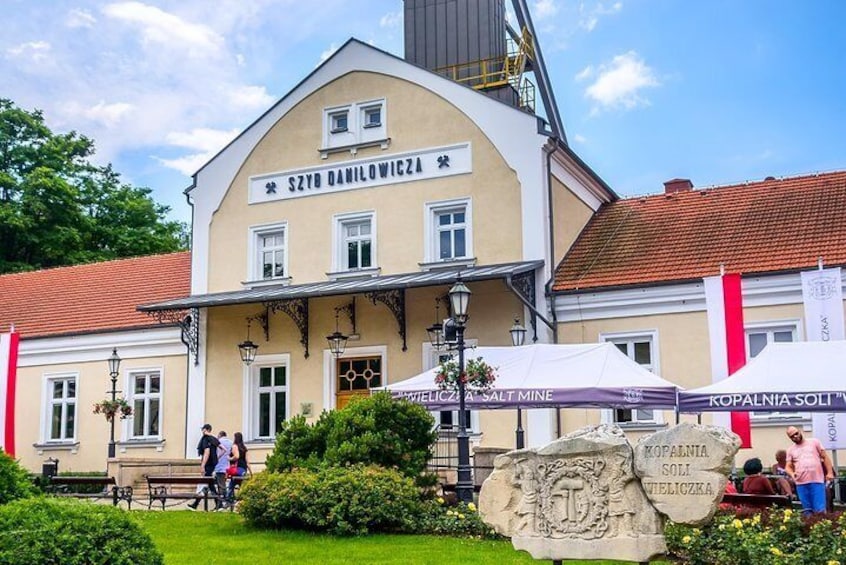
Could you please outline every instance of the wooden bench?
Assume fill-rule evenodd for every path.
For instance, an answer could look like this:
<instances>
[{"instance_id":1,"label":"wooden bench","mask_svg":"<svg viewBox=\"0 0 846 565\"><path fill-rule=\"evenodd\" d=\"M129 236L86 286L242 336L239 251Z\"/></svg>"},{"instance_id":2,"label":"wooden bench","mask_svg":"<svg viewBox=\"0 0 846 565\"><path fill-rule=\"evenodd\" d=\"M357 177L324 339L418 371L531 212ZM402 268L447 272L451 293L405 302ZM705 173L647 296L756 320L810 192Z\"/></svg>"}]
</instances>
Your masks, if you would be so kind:
<instances>
[{"instance_id":1,"label":"wooden bench","mask_svg":"<svg viewBox=\"0 0 846 565\"><path fill-rule=\"evenodd\" d=\"M212 494L211 486L217 486L215 477L199 476L182 476L145 476L147 482L149 499L148 510L152 507L154 501L160 502L164 511L167 500L195 500L199 498L203 500L204 510L208 511L208 500L228 504L230 510L234 510L234 500L230 500L225 493ZM234 489L240 488L247 476L238 476L229 478ZM197 494L196 489L192 492L183 489L186 487L195 487L202 484L204 488L202 494ZM177 489L183 487L181 491Z\"/></svg>"},{"instance_id":2,"label":"wooden bench","mask_svg":"<svg viewBox=\"0 0 846 565\"><path fill-rule=\"evenodd\" d=\"M117 506L120 500L127 501L127 507L131 508L133 490L131 486L122 487L118 486L114 477L106 476L56 476L50 478L48 487L51 493L60 496L97 499L110 497L114 506ZM78 492L72 487L79 487L96 486L101 487L99 492Z\"/></svg>"},{"instance_id":3,"label":"wooden bench","mask_svg":"<svg viewBox=\"0 0 846 565\"><path fill-rule=\"evenodd\" d=\"M784 508L792 508L792 502L790 497L782 495L737 494L731 493L724 494L721 502L739 506L743 506L755 508L768 508L774 506Z\"/></svg>"}]
</instances>

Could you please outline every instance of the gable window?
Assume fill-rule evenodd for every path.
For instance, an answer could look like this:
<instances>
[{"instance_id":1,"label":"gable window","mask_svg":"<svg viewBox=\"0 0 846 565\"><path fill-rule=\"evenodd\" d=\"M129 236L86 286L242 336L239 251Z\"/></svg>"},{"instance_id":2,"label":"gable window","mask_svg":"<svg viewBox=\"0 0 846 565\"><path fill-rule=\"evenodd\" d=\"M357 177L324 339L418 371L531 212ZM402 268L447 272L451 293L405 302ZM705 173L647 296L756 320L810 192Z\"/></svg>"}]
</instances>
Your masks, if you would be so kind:
<instances>
[{"instance_id":1,"label":"gable window","mask_svg":"<svg viewBox=\"0 0 846 565\"><path fill-rule=\"evenodd\" d=\"M466 261L472 259L472 249L471 208L469 199L458 200L427 204L427 239L426 262L436 262Z\"/></svg>"},{"instance_id":2,"label":"gable window","mask_svg":"<svg viewBox=\"0 0 846 565\"><path fill-rule=\"evenodd\" d=\"M253 439L266 440L272 440L280 430L282 424L288 418L288 369L287 364L272 364L252 368L252 398L253 412L252 421Z\"/></svg>"},{"instance_id":3,"label":"gable window","mask_svg":"<svg viewBox=\"0 0 846 565\"><path fill-rule=\"evenodd\" d=\"M348 131L348 126L349 116L348 111L344 111L340 112L337 112L330 115L331 123L331 133L339 133Z\"/></svg>"},{"instance_id":4,"label":"gable window","mask_svg":"<svg viewBox=\"0 0 846 565\"><path fill-rule=\"evenodd\" d=\"M797 333L797 324L792 323L784 324L757 324L753 325L747 324L746 330L747 362L757 356L770 343L783 343L796 341ZM806 413L770 411L753 411L750 415L756 421L810 418L810 414Z\"/></svg>"},{"instance_id":5,"label":"gable window","mask_svg":"<svg viewBox=\"0 0 846 565\"><path fill-rule=\"evenodd\" d=\"M372 211L362 213L343 214L335 216L335 234L333 268L335 272L329 275L341 276L345 273L358 273L369 270L376 270L376 234L375 215Z\"/></svg>"},{"instance_id":6,"label":"gable window","mask_svg":"<svg viewBox=\"0 0 846 565\"><path fill-rule=\"evenodd\" d=\"M74 440L76 429L77 381L76 376L65 375L47 378L47 399L46 414L47 426L46 441L51 442L69 442Z\"/></svg>"},{"instance_id":7,"label":"gable window","mask_svg":"<svg viewBox=\"0 0 846 565\"><path fill-rule=\"evenodd\" d=\"M386 99L377 99L324 108L323 113L323 144L320 149L321 157L325 159L332 152L349 150L354 156L360 147L380 145L384 150L388 147L389 141L387 137L386 120Z\"/></svg>"},{"instance_id":8,"label":"gable window","mask_svg":"<svg viewBox=\"0 0 846 565\"><path fill-rule=\"evenodd\" d=\"M257 281L279 281L288 279L287 256L288 229L285 223L250 228L251 250L250 280Z\"/></svg>"},{"instance_id":9,"label":"gable window","mask_svg":"<svg viewBox=\"0 0 846 565\"><path fill-rule=\"evenodd\" d=\"M159 371L130 373L130 381L132 389L131 398L133 409L131 435L132 439L142 439L159 438L161 430L161 375Z\"/></svg>"},{"instance_id":10,"label":"gable window","mask_svg":"<svg viewBox=\"0 0 846 565\"><path fill-rule=\"evenodd\" d=\"M612 343L624 354L650 372L657 374L657 332L650 332L642 334L613 334L602 336L600 340ZM602 415L607 420L611 420L615 423L634 426L639 425L652 426L662 424L663 420L661 412L653 409L629 408L619 408L609 411L610 415Z\"/></svg>"}]
</instances>

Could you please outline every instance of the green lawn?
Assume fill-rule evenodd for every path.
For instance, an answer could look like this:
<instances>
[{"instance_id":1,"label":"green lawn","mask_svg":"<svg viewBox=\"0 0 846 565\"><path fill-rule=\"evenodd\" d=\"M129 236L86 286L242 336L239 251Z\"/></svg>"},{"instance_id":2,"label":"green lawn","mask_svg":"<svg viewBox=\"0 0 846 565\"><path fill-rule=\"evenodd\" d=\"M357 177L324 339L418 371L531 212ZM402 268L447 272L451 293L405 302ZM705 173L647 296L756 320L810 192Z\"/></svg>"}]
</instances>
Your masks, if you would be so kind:
<instances>
[{"instance_id":1,"label":"green lawn","mask_svg":"<svg viewBox=\"0 0 846 565\"><path fill-rule=\"evenodd\" d=\"M237 514L170 511L166 512L138 511L133 513L142 523L164 555L167 565L196 564L271 564L276 563L317 564L346 563L379 564L425 564L440 565L474 563L488 563L494 565L545 563L532 559L526 552L516 552L507 541L486 541L433 536L379 535L355 538L343 538L292 531L270 531L251 529ZM592 565L610 565L615 562L588 562Z\"/></svg>"}]
</instances>

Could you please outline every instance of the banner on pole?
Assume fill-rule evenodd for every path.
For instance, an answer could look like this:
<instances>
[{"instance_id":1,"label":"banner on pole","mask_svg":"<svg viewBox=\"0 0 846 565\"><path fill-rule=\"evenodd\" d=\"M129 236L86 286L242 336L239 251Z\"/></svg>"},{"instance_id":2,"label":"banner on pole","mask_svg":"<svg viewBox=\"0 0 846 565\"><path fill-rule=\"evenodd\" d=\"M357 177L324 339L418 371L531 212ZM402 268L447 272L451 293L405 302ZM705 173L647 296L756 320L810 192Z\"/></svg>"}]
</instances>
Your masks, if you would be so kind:
<instances>
[{"instance_id":1,"label":"banner on pole","mask_svg":"<svg viewBox=\"0 0 846 565\"><path fill-rule=\"evenodd\" d=\"M19 334L13 331L5 334L0 334L0 447L8 454L14 457L15 453L14 437L15 433L15 395Z\"/></svg>"},{"instance_id":2,"label":"banner on pole","mask_svg":"<svg viewBox=\"0 0 846 565\"><path fill-rule=\"evenodd\" d=\"M840 267L801 272L806 333L807 341L820 341L843 340L846 336L844 329L844 317L841 268ZM846 413L839 412L815 413L812 418L814 436L822 443L825 448L830 450L846 448Z\"/></svg>"},{"instance_id":3,"label":"banner on pole","mask_svg":"<svg viewBox=\"0 0 846 565\"><path fill-rule=\"evenodd\" d=\"M712 382L719 382L745 365L746 361L746 350L742 303L741 278L739 274L726 274L720 276L703 278L704 284L710 343L712 374ZM728 427L741 438L741 447L751 447L751 433L749 413L732 411L729 417L719 416L714 419L715 424Z\"/></svg>"}]
</instances>

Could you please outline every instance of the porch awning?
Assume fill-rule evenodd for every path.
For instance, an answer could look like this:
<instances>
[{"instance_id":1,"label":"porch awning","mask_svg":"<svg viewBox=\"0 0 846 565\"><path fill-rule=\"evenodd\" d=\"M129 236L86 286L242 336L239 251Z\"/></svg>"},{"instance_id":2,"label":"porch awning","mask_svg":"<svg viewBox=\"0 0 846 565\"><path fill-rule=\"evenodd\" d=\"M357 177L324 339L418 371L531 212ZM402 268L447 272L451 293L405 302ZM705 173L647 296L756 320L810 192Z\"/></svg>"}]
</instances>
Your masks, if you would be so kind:
<instances>
[{"instance_id":1,"label":"porch awning","mask_svg":"<svg viewBox=\"0 0 846 565\"><path fill-rule=\"evenodd\" d=\"M510 278L536 270L543 265L543 261L528 261L493 265L434 270L422 272L301 284L265 286L235 291L195 295L157 303L138 306L138 310L146 312L166 311L243 304L259 303L293 299L303 299L375 292L452 284L460 273L462 280L468 282Z\"/></svg>"}]
</instances>

